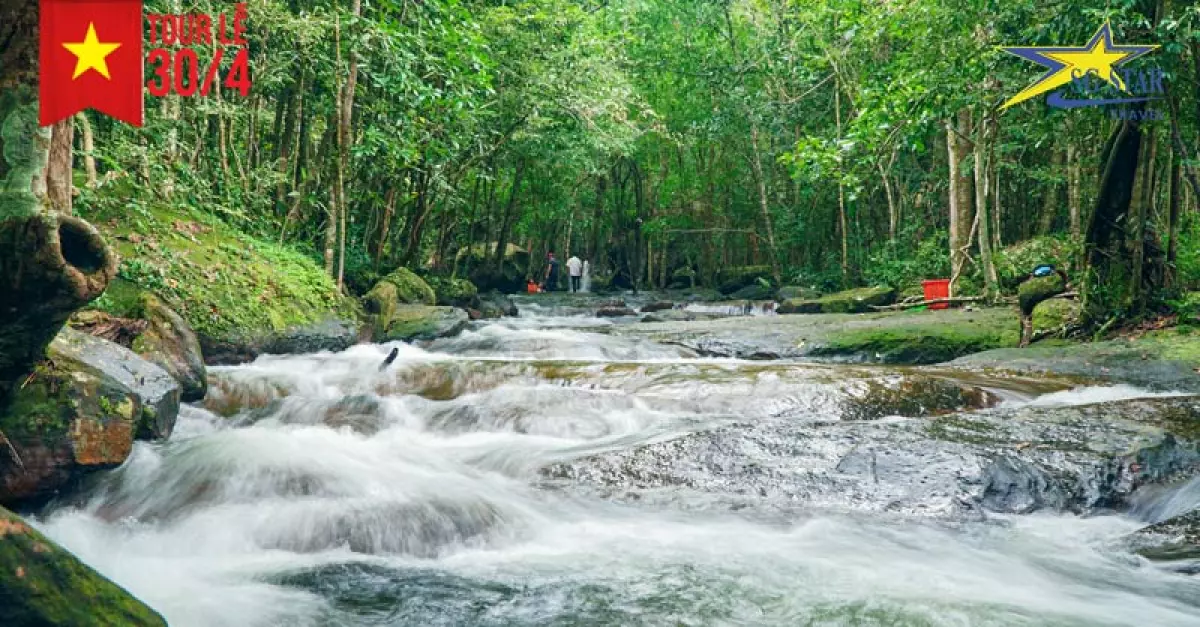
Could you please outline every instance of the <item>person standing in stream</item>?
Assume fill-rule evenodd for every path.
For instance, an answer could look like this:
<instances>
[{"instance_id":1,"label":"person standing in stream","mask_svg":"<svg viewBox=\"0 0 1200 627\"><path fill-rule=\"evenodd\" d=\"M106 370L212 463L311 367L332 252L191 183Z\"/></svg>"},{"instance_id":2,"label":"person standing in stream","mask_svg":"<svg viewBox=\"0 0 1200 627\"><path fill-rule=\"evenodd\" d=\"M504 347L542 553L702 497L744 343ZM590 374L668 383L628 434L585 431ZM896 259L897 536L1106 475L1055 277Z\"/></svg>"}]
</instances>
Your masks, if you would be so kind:
<instances>
[{"instance_id":1,"label":"person standing in stream","mask_svg":"<svg viewBox=\"0 0 1200 627\"><path fill-rule=\"evenodd\" d=\"M568 260L566 264L568 268L570 279L570 291L574 293L580 291L581 287L581 282L583 271L583 263L576 255L572 255Z\"/></svg>"},{"instance_id":2,"label":"person standing in stream","mask_svg":"<svg viewBox=\"0 0 1200 627\"><path fill-rule=\"evenodd\" d=\"M559 263L552 249L548 254L547 265L544 280L544 291L556 291L558 283Z\"/></svg>"}]
</instances>

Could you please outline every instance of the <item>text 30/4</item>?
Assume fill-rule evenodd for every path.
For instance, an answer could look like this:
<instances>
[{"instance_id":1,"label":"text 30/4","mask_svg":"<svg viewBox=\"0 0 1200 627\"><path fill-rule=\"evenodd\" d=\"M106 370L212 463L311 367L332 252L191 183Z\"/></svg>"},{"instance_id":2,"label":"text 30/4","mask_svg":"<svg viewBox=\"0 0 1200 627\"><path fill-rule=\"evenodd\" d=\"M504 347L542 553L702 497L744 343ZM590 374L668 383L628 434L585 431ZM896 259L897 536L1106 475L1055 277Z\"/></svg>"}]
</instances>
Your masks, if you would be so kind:
<instances>
[{"instance_id":1,"label":"text 30/4","mask_svg":"<svg viewBox=\"0 0 1200 627\"><path fill-rule=\"evenodd\" d=\"M216 48L211 61L206 68L202 68L198 56L194 50L187 48L176 49L156 48L149 51L147 60L151 67L152 77L145 83L151 95L157 97L173 94L185 97L196 95L207 96L220 71L224 52L222 48ZM248 50L244 47L238 49L230 67L224 72L222 84L225 89L238 91L242 96L246 96L251 87Z\"/></svg>"}]
</instances>

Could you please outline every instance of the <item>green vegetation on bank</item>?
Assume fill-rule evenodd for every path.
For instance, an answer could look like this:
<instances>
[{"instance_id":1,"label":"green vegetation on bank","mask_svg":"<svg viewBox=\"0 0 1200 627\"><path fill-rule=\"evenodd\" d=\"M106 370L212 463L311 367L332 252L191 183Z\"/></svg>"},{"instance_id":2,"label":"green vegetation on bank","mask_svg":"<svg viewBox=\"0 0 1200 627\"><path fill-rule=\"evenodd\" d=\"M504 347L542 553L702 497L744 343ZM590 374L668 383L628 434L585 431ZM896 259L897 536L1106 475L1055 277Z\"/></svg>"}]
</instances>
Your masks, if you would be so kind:
<instances>
[{"instance_id":1,"label":"green vegetation on bank","mask_svg":"<svg viewBox=\"0 0 1200 627\"><path fill-rule=\"evenodd\" d=\"M249 331L278 331L294 326L310 324L331 316L354 318L356 304L340 295L334 283L311 258L287 246L246 235L211 214L190 208L186 204L161 201L146 203L124 194L122 185L114 184L85 192L76 202L77 213L97 226L121 257L118 277L93 307L121 317L139 314L141 293L149 291L166 299L198 333L211 337L226 337Z\"/></svg>"}]
</instances>

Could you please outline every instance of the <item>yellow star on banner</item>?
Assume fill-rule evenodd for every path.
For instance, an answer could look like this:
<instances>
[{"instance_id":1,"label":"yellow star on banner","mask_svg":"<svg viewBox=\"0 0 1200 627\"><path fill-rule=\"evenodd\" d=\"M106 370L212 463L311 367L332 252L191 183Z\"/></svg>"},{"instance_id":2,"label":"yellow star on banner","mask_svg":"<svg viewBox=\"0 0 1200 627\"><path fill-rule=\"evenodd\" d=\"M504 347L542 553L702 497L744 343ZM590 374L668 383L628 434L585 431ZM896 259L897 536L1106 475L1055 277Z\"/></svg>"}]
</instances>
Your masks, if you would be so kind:
<instances>
[{"instance_id":1,"label":"yellow star on banner","mask_svg":"<svg viewBox=\"0 0 1200 627\"><path fill-rule=\"evenodd\" d=\"M63 47L76 56L77 60L72 78L73 80L92 68L107 79L111 79L105 58L122 45L118 43L101 43L98 39L93 22L89 22L88 30L83 42L71 43L62 43Z\"/></svg>"},{"instance_id":2,"label":"yellow star on banner","mask_svg":"<svg viewBox=\"0 0 1200 627\"><path fill-rule=\"evenodd\" d=\"M1034 83L1005 102L1002 108L1006 108L1063 86L1080 77L1091 74L1122 91L1126 91L1126 86L1115 68L1157 49L1158 45L1114 45L1110 24L1106 21L1085 46L1073 47L1004 47L1000 49L1046 67L1048 71Z\"/></svg>"}]
</instances>

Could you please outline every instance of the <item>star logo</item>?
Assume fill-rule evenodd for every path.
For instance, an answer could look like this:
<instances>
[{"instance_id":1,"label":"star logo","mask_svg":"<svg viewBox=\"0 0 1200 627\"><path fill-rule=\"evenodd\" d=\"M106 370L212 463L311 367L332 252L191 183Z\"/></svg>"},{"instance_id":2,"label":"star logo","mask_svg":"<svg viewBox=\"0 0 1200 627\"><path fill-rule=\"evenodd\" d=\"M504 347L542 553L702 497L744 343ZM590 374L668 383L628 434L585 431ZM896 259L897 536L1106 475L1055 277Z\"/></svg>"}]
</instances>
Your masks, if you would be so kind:
<instances>
[{"instance_id":1,"label":"star logo","mask_svg":"<svg viewBox=\"0 0 1200 627\"><path fill-rule=\"evenodd\" d=\"M107 79L111 79L105 58L122 45L118 43L104 43L100 42L96 33L94 22L90 22L83 42L65 43L61 45L77 57L72 80L76 79L89 70L94 70Z\"/></svg>"},{"instance_id":2,"label":"star logo","mask_svg":"<svg viewBox=\"0 0 1200 627\"><path fill-rule=\"evenodd\" d=\"M1075 47L1003 47L1002 50L1048 68L1047 72L1035 82L1005 102L1002 110L1066 85L1076 79L1090 74L1108 83L1120 91L1127 92L1127 87L1115 68L1157 49L1158 45L1114 45L1110 24L1105 22L1086 45Z\"/></svg>"}]
</instances>

